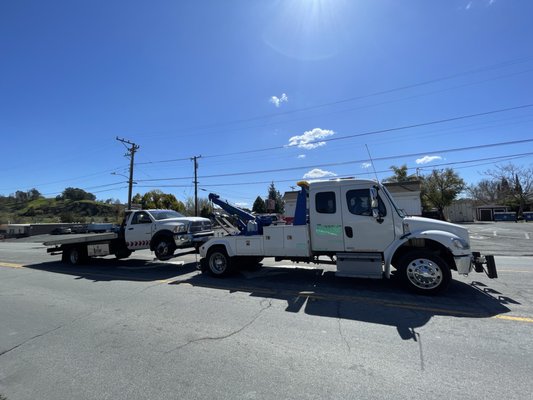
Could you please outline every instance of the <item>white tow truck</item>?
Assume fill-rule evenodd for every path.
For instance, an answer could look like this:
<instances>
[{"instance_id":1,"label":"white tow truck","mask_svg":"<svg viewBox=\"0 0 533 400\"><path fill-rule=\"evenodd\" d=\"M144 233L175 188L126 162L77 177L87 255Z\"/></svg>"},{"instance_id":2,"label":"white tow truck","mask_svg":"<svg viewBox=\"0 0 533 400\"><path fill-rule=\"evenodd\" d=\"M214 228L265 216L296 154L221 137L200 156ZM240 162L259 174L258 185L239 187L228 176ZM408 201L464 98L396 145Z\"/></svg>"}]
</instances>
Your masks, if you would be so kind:
<instances>
[{"instance_id":1,"label":"white tow truck","mask_svg":"<svg viewBox=\"0 0 533 400\"><path fill-rule=\"evenodd\" d=\"M217 277L225 276L242 263L258 263L265 257L273 257L277 261L286 260L319 264L335 264L337 276L379 279L390 278L393 268L410 290L424 294L437 294L445 291L450 283L452 269L465 276L472 271L481 272L485 271L490 278L498 278L493 256L485 256L471 252L468 231L464 227L446 222L418 217L406 216L396 205L393 198L384 186L371 180L343 179L308 183L299 181L300 188L293 224L289 225L269 224L268 220L247 213L219 199L217 195L210 194L209 198L224 209L240 218L240 234L213 238L200 247L202 269Z\"/></svg>"},{"instance_id":2,"label":"white tow truck","mask_svg":"<svg viewBox=\"0 0 533 400\"><path fill-rule=\"evenodd\" d=\"M136 210L134 211L126 211L123 222L118 232L72 235L66 235L57 239L44 242L43 244L48 247L47 252L54 255L62 253L62 261L75 265L83 263L90 257L113 255L120 259L129 257L136 250L151 249L159 260L167 260L172 258L176 249L197 248L214 235L210 219L198 217L186 217L173 210Z\"/></svg>"}]
</instances>

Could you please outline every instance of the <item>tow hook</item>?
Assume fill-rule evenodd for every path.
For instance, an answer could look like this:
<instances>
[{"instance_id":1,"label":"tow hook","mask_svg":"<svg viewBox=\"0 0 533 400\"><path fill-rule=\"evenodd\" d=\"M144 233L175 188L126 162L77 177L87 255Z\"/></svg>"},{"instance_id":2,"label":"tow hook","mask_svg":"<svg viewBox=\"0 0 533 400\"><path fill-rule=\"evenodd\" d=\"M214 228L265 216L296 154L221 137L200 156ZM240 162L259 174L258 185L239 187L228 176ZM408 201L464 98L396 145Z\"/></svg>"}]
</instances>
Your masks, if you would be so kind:
<instances>
[{"instance_id":1,"label":"tow hook","mask_svg":"<svg viewBox=\"0 0 533 400\"><path fill-rule=\"evenodd\" d=\"M475 272L481 273L485 272L490 279L494 279L498 278L498 276L495 261L493 255L482 255L478 252L473 252L473 263Z\"/></svg>"}]
</instances>

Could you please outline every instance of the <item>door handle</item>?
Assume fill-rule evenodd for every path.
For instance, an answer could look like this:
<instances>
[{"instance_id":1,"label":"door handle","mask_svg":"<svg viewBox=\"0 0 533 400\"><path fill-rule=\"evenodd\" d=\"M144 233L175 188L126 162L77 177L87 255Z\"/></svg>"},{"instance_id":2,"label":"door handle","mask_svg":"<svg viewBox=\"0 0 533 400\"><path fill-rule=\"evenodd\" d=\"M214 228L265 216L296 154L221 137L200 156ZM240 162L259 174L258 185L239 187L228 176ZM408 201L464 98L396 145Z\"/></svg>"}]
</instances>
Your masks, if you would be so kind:
<instances>
[{"instance_id":1,"label":"door handle","mask_svg":"<svg viewBox=\"0 0 533 400\"><path fill-rule=\"evenodd\" d=\"M345 227L345 232L347 237L352 238L353 236L353 231L352 227L348 226Z\"/></svg>"},{"instance_id":2,"label":"door handle","mask_svg":"<svg viewBox=\"0 0 533 400\"><path fill-rule=\"evenodd\" d=\"M129 228L127 229L129 230L131 230L135 229L131 227Z\"/></svg>"}]
</instances>

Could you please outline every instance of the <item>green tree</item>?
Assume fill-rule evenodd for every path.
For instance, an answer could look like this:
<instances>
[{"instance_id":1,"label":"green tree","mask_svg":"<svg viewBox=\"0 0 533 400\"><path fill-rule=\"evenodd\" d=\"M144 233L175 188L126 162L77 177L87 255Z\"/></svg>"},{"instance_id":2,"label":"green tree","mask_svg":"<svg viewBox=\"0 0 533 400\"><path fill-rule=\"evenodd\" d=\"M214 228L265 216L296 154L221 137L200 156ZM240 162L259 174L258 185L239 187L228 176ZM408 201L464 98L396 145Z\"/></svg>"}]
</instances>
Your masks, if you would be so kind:
<instances>
[{"instance_id":1,"label":"green tree","mask_svg":"<svg viewBox=\"0 0 533 400\"><path fill-rule=\"evenodd\" d=\"M274 182L272 182L268 189L267 204L266 203L267 212L272 212L282 214L284 213L284 204L281 193L275 188Z\"/></svg>"},{"instance_id":2,"label":"green tree","mask_svg":"<svg viewBox=\"0 0 533 400\"><path fill-rule=\"evenodd\" d=\"M256 213L260 214L262 213L266 213L266 205L264 200L259 196L258 196L254 202L252 209L253 212Z\"/></svg>"},{"instance_id":3,"label":"green tree","mask_svg":"<svg viewBox=\"0 0 533 400\"><path fill-rule=\"evenodd\" d=\"M464 190L465 186L465 182L452 169L448 168L443 170L433 170L431 174L424 177L422 187L422 199L425 205L433 207L437 209L442 219L444 219L444 208L450 205L460 192Z\"/></svg>"},{"instance_id":4,"label":"green tree","mask_svg":"<svg viewBox=\"0 0 533 400\"><path fill-rule=\"evenodd\" d=\"M85 191L85 190L78 188L68 187L63 191L62 195L62 199L65 200L71 200L75 201L88 200L95 201L97 197L93 194Z\"/></svg>"},{"instance_id":5,"label":"green tree","mask_svg":"<svg viewBox=\"0 0 533 400\"><path fill-rule=\"evenodd\" d=\"M200 212L200 216L208 215L205 217L209 218L213 211L213 207L210 201L206 198L198 198L198 208ZM187 197L182 213L189 216L195 216L195 202L194 197Z\"/></svg>"},{"instance_id":6,"label":"green tree","mask_svg":"<svg viewBox=\"0 0 533 400\"><path fill-rule=\"evenodd\" d=\"M143 209L171 209L182 213L185 209L185 205L181 201L177 200L175 196L171 194L164 193L160 190L153 190L144 194L141 199L140 203ZM138 200L137 196L135 196L134 200Z\"/></svg>"},{"instance_id":7,"label":"green tree","mask_svg":"<svg viewBox=\"0 0 533 400\"><path fill-rule=\"evenodd\" d=\"M419 177L415 175L408 175L408 168L406 164L403 164L403 165L399 167L395 166L394 165L390 167L394 174L392 177L387 178L383 180L384 182L397 183L415 181L419 180Z\"/></svg>"},{"instance_id":8,"label":"green tree","mask_svg":"<svg viewBox=\"0 0 533 400\"><path fill-rule=\"evenodd\" d=\"M33 188L27 192L29 200L36 200L43 197L39 191L37 189Z\"/></svg>"}]
</instances>

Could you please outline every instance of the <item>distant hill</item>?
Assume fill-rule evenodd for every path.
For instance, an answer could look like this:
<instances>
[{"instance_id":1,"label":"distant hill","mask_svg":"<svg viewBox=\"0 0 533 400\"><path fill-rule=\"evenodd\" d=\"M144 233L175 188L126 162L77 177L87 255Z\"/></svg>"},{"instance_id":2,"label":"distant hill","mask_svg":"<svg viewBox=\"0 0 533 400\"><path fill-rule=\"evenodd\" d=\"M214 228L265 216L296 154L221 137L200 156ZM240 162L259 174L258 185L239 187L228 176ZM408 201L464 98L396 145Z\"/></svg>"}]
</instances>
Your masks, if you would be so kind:
<instances>
[{"instance_id":1,"label":"distant hill","mask_svg":"<svg viewBox=\"0 0 533 400\"><path fill-rule=\"evenodd\" d=\"M21 202L14 201L13 198L4 197L0 197L0 223L39 223L64 222L79 222L83 223L94 222L120 222L124 208L121 204L110 204L102 202L90 200L65 200L54 198L42 198Z\"/></svg>"}]
</instances>

